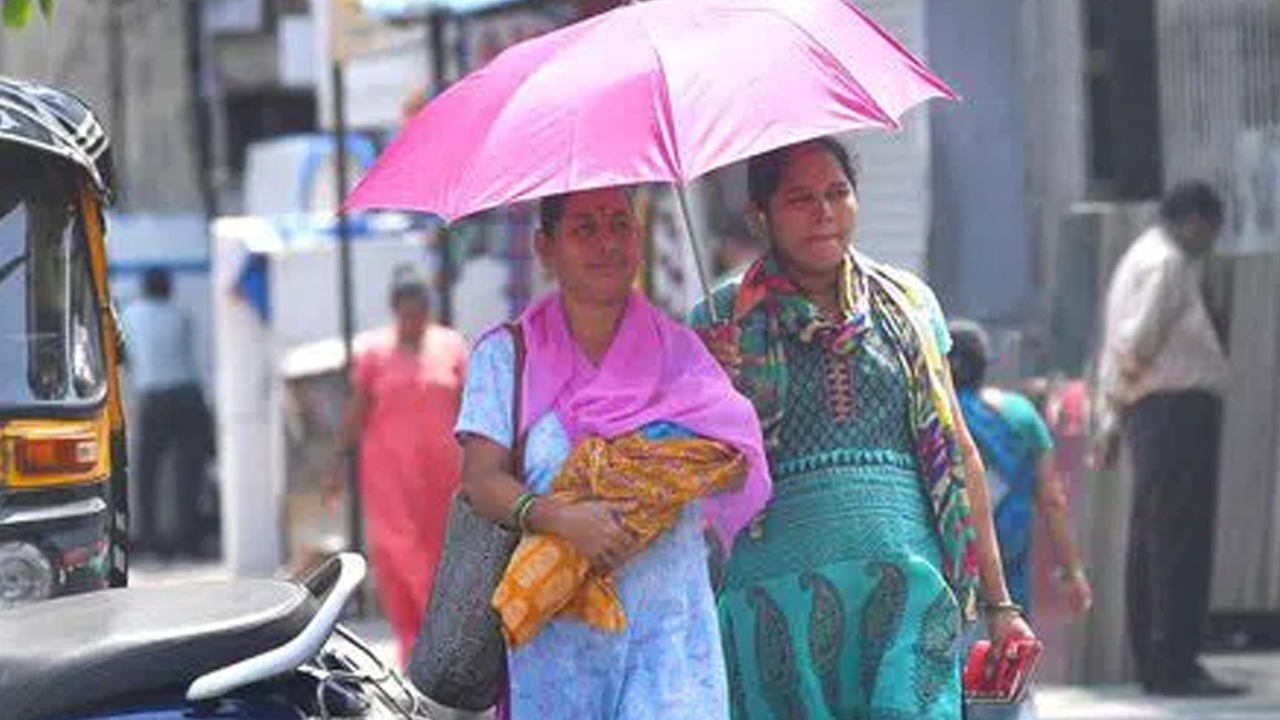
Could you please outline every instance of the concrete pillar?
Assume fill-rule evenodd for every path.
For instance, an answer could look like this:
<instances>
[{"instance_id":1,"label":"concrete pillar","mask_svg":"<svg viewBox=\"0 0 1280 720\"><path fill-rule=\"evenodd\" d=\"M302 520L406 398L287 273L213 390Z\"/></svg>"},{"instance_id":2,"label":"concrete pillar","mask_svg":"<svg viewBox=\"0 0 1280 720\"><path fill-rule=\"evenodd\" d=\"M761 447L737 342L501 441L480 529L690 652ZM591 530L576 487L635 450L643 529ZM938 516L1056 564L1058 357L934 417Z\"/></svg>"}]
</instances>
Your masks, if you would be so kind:
<instances>
[{"instance_id":1,"label":"concrete pillar","mask_svg":"<svg viewBox=\"0 0 1280 720\"><path fill-rule=\"evenodd\" d=\"M929 63L963 96L959 103L935 103L930 109L932 223L929 246L929 277L949 314L970 316L998 326L1016 323L1035 307L1031 273L1034 263L1029 249L1031 224L1027 211L1024 178L1027 165L1024 140L1027 134L1024 89L1021 82L1019 33L1026 0L974 0L962 3L935 0L925 3Z\"/></svg>"},{"instance_id":2,"label":"concrete pillar","mask_svg":"<svg viewBox=\"0 0 1280 720\"><path fill-rule=\"evenodd\" d=\"M1280 624L1280 422L1280 318L1275 311L1280 305L1280 254L1272 252L1223 258L1230 269L1232 298L1229 337L1230 376L1225 397L1223 437L1219 475L1219 496L1211 608L1215 615L1227 616L1225 625L1248 632L1257 630L1258 618L1270 623L1272 634Z\"/></svg>"}]
</instances>

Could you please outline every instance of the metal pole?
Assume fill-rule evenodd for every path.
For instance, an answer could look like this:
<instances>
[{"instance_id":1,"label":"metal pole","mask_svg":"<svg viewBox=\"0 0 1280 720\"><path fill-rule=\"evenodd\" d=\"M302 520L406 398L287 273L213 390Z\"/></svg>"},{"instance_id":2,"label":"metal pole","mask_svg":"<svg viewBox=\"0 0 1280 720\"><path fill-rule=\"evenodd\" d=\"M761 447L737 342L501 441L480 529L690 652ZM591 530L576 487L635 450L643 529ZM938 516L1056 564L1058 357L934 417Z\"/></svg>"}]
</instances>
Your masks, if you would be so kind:
<instances>
[{"instance_id":1,"label":"metal pole","mask_svg":"<svg viewBox=\"0 0 1280 720\"><path fill-rule=\"evenodd\" d=\"M122 15L124 0L115 0L107 4L108 83L111 98L110 117L111 125L110 130L114 168L117 178L114 194L117 210L126 208L127 193L126 181L130 173L126 148L128 131L127 124L127 96L125 90L127 69L124 37L125 25Z\"/></svg>"},{"instance_id":2,"label":"metal pole","mask_svg":"<svg viewBox=\"0 0 1280 720\"><path fill-rule=\"evenodd\" d=\"M718 324L720 320L712 295L711 286L708 275L695 233L694 224L686 195L687 189L684 184L678 184L676 190L687 237L693 253L698 277L703 291L710 320L712 324Z\"/></svg>"},{"instance_id":3,"label":"metal pole","mask_svg":"<svg viewBox=\"0 0 1280 720\"><path fill-rule=\"evenodd\" d=\"M212 177L213 154L211 117L213 104L209 100L210 74L206 63L209 56L203 20L203 5L197 2L187 4L188 70L192 85L191 100L196 136L196 144L200 190L206 222L210 222L219 215L218 200ZM209 238L210 248L213 241Z\"/></svg>"},{"instance_id":4,"label":"metal pole","mask_svg":"<svg viewBox=\"0 0 1280 720\"><path fill-rule=\"evenodd\" d=\"M457 272L454 254L449 241L449 232L447 227L441 227L437 236L437 250L439 254L439 268L440 300L439 317L442 324L452 325L454 318L454 302L453 293ZM432 78L431 99L439 95L447 86L447 64L445 34L446 11L435 9L430 13L428 32Z\"/></svg>"},{"instance_id":5,"label":"metal pole","mask_svg":"<svg viewBox=\"0 0 1280 720\"><path fill-rule=\"evenodd\" d=\"M336 169L335 173L336 191L335 196L338 200L337 227L339 258L341 316L341 330L344 349L344 363L343 382L349 392L351 370L353 363L353 345L354 325L352 291L353 284L350 228L347 215L341 204L347 192L348 180L348 167L346 137L345 75L340 62L333 62L331 69ZM363 544L363 520L359 487L359 462L346 462L347 470L348 527L347 546L351 551L361 552Z\"/></svg>"}]
</instances>

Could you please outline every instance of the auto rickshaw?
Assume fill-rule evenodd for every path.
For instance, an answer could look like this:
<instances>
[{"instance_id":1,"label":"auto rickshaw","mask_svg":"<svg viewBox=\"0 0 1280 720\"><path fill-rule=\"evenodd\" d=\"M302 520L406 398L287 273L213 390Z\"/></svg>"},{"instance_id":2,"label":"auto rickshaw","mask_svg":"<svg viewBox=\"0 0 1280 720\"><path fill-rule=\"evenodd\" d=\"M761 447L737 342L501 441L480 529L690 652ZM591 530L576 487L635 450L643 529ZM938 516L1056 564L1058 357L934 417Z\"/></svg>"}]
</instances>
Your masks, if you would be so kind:
<instances>
[{"instance_id":1,"label":"auto rickshaw","mask_svg":"<svg viewBox=\"0 0 1280 720\"><path fill-rule=\"evenodd\" d=\"M0 77L0 607L126 584L128 511L125 427L117 370L119 329L109 301L103 208L110 201L111 165L107 135L89 108L78 99L57 89Z\"/></svg>"}]
</instances>

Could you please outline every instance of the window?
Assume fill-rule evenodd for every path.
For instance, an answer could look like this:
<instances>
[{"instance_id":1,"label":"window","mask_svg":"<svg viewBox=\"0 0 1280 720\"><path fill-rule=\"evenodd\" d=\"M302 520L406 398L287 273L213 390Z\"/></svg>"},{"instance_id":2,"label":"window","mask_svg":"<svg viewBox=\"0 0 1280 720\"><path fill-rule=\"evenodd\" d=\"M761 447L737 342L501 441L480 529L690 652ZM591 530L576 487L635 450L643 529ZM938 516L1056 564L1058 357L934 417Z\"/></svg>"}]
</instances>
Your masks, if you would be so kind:
<instances>
[{"instance_id":1,"label":"window","mask_svg":"<svg viewBox=\"0 0 1280 720\"><path fill-rule=\"evenodd\" d=\"M78 193L70 166L23 148L0 149L0 165L13 169L0 184L0 406L95 403L103 397L106 381L100 322L86 240L77 202Z\"/></svg>"}]
</instances>

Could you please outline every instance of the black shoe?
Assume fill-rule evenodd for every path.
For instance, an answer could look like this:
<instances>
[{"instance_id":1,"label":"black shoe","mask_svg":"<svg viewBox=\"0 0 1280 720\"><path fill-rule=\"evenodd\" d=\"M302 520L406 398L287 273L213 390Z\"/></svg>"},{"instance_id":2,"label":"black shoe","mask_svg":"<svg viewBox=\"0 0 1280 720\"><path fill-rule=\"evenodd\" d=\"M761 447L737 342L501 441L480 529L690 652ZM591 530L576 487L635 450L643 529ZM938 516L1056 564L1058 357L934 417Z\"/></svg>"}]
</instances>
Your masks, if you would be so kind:
<instances>
[{"instance_id":1,"label":"black shoe","mask_svg":"<svg viewBox=\"0 0 1280 720\"><path fill-rule=\"evenodd\" d=\"M1248 689L1243 686L1226 683L1216 680L1206 674L1201 677L1193 677L1180 682L1161 683L1151 685L1146 688L1148 693L1168 697L1213 697L1218 698L1239 696L1247 693Z\"/></svg>"}]
</instances>

